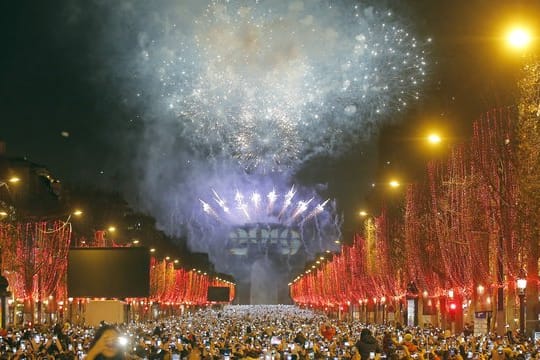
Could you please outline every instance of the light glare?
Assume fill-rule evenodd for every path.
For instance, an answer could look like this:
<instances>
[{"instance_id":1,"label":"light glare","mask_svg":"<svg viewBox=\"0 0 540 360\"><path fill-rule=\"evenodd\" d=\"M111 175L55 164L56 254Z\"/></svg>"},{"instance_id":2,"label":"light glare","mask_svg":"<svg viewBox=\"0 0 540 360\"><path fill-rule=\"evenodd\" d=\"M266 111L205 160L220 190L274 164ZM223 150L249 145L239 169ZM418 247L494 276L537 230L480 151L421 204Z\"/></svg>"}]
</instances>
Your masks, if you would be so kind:
<instances>
[{"instance_id":1,"label":"light glare","mask_svg":"<svg viewBox=\"0 0 540 360\"><path fill-rule=\"evenodd\" d=\"M531 42L532 38L530 33L526 30L522 28L516 28L512 30L511 30L508 35L508 41L510 45L514 48L519 49L523 49L527 47Z\"/></svg>"},{"instance_id":2,"label":"light glare","mask_svg":"<svg viewBox=\"0 0 540 360\"><path fill-rule=\"evenodd\" d=\"M428 135L427 139L430 144L434 144L435 145L441 143L442 139L438 134L433 133Z\"/></svg>"}]
</instances>

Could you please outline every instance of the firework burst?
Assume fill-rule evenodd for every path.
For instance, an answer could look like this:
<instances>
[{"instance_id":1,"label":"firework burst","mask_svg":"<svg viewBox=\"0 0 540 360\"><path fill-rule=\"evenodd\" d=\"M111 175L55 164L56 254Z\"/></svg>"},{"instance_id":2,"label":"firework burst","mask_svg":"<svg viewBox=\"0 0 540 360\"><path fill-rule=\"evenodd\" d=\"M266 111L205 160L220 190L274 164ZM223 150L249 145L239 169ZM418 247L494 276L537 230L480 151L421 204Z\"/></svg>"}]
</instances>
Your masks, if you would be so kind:
<instances>
[{"instance_id":1,"label":"firework burst","mask_svg":"<svg viewBox=\"0 0 540 360\"><path fill-rule=\"evenodd\" d=\"M265 194L256 191L246 194L237 190L234 195L234 199L230 200L212 190L213 195L211 200L206 200L199 199L204 212L220 223L230 225L239 225L247 223L278 223L287 226L301 226L307 221L315 217L319 214L325 211L325 207L329 200L318 202L312 197L306 200L296 199L296 191L294 185L287 193L281 194L277 193L274 189Z\"/></svg>"},{"instance_id":2,"label":"firework burst","mask_svg":"<svg viewBox=\"0 0 540 360\"><path fill-rule=\"evenodd\" d=\"M202 144L237 160L245 169L280 170L293 167L312 155L338 152L348 146L342 137L351 134L369 136L365 131L367 124L375 124L390 113L402 110L411 101L418 99L426 71L425 42L415 38L391 11L334 4L324 1L260 1L254 2L215 0L192 12L192 17L182 19L176 2L164 7L164 11L154 14L141 37L137 67L139 78L147 88L156 83L158 97L150 96L162 111L173 112L185 137L196 147Z\"/></svg>"}]
</instances>

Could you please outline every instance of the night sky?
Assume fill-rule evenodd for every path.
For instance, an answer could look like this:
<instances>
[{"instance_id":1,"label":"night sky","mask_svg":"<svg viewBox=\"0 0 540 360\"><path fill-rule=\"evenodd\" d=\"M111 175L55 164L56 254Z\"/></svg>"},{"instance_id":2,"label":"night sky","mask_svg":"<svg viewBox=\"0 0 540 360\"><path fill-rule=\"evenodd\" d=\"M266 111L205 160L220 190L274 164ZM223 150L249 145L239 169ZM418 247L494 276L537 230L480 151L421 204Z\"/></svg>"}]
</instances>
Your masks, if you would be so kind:
<instances>
[{"instance_id":1,"label":"night sky","mask_svg":"<svg viewBox=\"0 0 540 360\"><path fill-rule=\"evenodd\" d=\"M144 105L125 95L125 78L129 71L119 73L111 63L127 56L122 50L137 43L137 26L125 29L126 33L133 32L133 37L118 39L123 44L115 46L115 34L109 32L115 22L114 13L107 10L106 1L59 0L54 2L36 1L4 1L0 7L0 25L3 34L2 53L0 60L0 138L6 142L8 156L23 157L46 166L61 179L69 183L95 186L122 191L128 200L139 199L138 183L144 168L130 161L142 142L145 124L139 118L145 114ZM420 101L401 113L390 116L381 130L381 136L357 144L338 157L325 157L312 160L297 173L297 180L305 184L328 183L323 195L335 197L340 211L345 215L347 228L354 228L354 212L363 206L372 191L369 184L381 181L385 173L397 173L412 181L430 156L421 151L416 141L428 124L436 123L450 135L452 143L465 140L474 120L482 113L494 107L512 105L521 60L504 50L500 38L505 26L513 19L524 19L531 23L540 17L540 1L455 0L451 1L427 0L395 1L400 7L390 6L413 25L412 31L422 38L433 37L433 42L428 51L429 71Z\"/></svg>"}]
</instances>

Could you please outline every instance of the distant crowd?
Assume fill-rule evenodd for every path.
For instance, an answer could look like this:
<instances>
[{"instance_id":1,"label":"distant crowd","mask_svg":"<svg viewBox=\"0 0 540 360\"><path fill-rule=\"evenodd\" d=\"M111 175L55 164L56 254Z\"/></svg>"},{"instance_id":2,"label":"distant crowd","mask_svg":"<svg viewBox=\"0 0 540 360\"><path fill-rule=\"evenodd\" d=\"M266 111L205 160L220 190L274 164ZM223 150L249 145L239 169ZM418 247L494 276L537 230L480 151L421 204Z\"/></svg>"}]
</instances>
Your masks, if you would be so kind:
<instances>
[{"instance_id":1,"label":"distant crowd","mask_svg":"<svg viewBox=\"0 0 540 360\"><path fill-rule=\"evenodd\" d=\"M343 321L331 320L323 314L290 306L227 306L220 310L204 309L156 322L134 323L115 326L106 324L96 328L72 326L68 323L58 324L51 328L41 327L9 328L0 332L0 359L109 359L222 360L245 359L287 360L322 359L339 360L343 359L358 360L511 360L540 360L538 350L540 343L529 339L516 339L509 331L505 336L487 335L475 335L467 328L462 334L454 334L434 328L410 328L398 326L368 325L353 321Z\"/></svg>"}]
</instances>

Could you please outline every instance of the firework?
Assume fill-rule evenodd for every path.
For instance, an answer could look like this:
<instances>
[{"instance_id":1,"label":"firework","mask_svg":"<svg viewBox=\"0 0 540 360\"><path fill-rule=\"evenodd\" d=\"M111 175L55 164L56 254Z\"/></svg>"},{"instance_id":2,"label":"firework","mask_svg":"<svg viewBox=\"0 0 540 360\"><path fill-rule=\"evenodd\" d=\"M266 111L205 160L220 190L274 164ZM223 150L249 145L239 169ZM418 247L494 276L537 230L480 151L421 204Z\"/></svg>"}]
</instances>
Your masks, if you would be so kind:
<instances>
[{"instance_id":1,"label":"firework","mask_svg":"<svg viewBox=\"0 0 540 360\"><path fill-rule=\"evenodd\" d=\"M325 207L329 200L321 202L316 202L314 197L307 200L299 199L295 199L296 191L294 185L288 192L280 195L274 189L266 194L254 191L247 195L236 189L233 199L229 200L212 190L213 196L211 200L199 200L203 211L220 223L230 225L238 225L246 223L271 223L282 224L288 226L297 226L325 211Z\"/></svg>"},{"instance_id":2,"label":"firework","mask_svg":"<svg viewBox=\"0 0 540 360\"><path fill-rule=\"evenodd\" d=\"M160 11L153 14L142 27L137 60L137 78L145 85L139 89L153 102L158 104L158 113L171 112L178 121L180 132L194 147L207 146L210 150L236 159L245 169L280 170L291 168L313 155L338 152L351 144L343 139L352 136L356 138L370 135L365 129L417 99L426 73L425 42L414 37L392 12L313 0L308 2L268 1L247 2L235 1L212 1L204 6L187 11L177 2L166 3Z\"/></svg>"}]
</instances>

